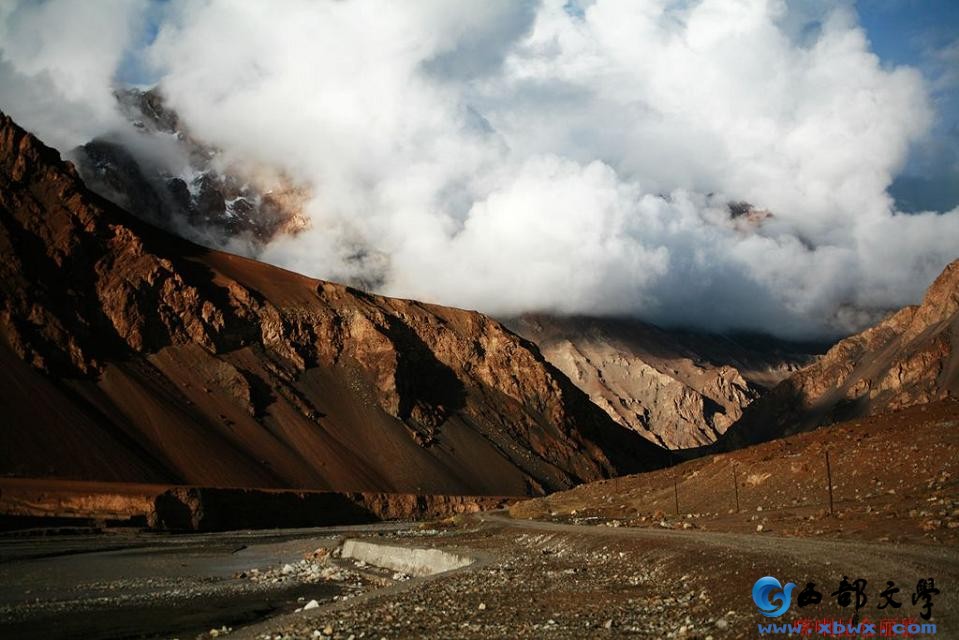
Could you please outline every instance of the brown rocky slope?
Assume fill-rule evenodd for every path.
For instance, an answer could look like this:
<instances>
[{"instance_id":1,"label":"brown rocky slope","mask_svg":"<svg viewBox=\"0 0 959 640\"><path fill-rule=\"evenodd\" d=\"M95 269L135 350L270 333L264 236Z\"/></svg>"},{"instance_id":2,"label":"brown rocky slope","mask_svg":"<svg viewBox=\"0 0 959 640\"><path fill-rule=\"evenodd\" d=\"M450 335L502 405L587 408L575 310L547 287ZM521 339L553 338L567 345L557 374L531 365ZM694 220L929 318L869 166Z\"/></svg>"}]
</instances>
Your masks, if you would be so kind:
<instances>
[{"instance_id":1,"label":"brown rocky slope","mask_svg":"<svg viewBox=\"0 0 959 640\"><path fill-rule=\"evenodd\" d=\"M0 472L8 475L223 486L510 495L539 492L662 464L664 451L612 421L529 343L479 313L374 296L191 244L145 224L85 188L72 166L3 115L0 124L0 399L6 417L0 433Z\"/></svg>"},{"instance_id":2,"label":"brown rocky slope","mask_svg":"<svg viewBox=\"0 0 959 640\"><path fill-rule=\"evenodd\" d=\"M921 305L905 307L870 329L842 340L817 361L795 373L746 409L742 417L719 442L719 446L731 449L862 416L869 416L944 399L959 396L959 259L949 265L930 287Z\"/></svg>"},{"instance_id":3,"label":"brown rocky slope","mask_svg":"<svg viewBox=\"0 0 959 640\"><path fill-rule=\"evenodd\" d=\"M713 442L741 416L745 407L767 390L813 359L818 345L789 343L762 336L729 336L665 329L633 319L613 319L527 315L507 321L508 326L524 337L536 343L547 360L562 371L617 422L670 449L695 447Z\"/></svg>"}]
</instances>

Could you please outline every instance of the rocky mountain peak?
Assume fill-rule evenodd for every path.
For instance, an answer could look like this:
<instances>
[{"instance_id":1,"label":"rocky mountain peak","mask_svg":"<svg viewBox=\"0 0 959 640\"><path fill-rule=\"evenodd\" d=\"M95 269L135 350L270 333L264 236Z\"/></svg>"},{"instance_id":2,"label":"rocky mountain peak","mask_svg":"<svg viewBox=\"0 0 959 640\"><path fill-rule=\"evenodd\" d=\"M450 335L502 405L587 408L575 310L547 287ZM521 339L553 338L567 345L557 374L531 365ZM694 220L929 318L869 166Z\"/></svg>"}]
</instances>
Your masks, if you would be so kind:
<instances>
[{"instance_id":1,"label":"rocky mountain peak","mask_svg":"<svg viewBox=\"0 0 959 640\"><path fill-rule=\"evenodd\" d=\"M922 303L916 310L913 320L914 327L910 330L915 335L936 323L947 321L954 317L959 309L959 258L948 265L928 289Z\"/></svg>"}]
</instances>

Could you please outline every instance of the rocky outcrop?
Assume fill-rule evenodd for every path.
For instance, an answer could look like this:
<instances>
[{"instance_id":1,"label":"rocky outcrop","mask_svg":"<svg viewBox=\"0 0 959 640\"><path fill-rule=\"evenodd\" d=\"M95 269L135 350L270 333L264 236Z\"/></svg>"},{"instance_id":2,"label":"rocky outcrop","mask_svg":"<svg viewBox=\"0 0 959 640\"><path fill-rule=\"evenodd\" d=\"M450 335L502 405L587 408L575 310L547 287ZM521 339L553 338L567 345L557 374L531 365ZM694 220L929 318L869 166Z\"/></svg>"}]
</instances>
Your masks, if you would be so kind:
<instances>
[{"instance_id":1,"label":"rocky outcrop","mask_svg":"<svg viewBox=\"0 0 959 640\"><path fill-rule=\"evenodd\" d=\"M290 528L372 523L385 520L437 519L454 515L504 507L515 499L493 496L460 496L369 493L305 492L179 487L158 494L146 516L148 526L159 530L222 531L243 529Z\"/></svg>"},{"instance_id":2,"label":"rocky outcrop","mask_svg":"<svg viewBox=\"0 0 959 640\"><path fill-rule=\"evenodd\" d=\"M608 320L593 318L531 315L508 321L515 331L538 344L544 356L563 372L615 421L668 448L675 449L694 447L713 442L742 415L743 409L769 385L780 380L813 357L807 354L809 345L796 345L770 340L751 340L749 348L731 337L666 330L634 320Z\"/></svg>"},{"instance_id":3,"label":"rocky outcrop","mask_svg":"<svg viewBox=\"0 0 959 640\"><path fill-rule=\"evenodd\" d=\"M905 307L870 329L840 341L819 360L795 373L750 407L721 443L724 447L733 448L861 416L874 415L959 395L959 286L959 259L949 265L930 287L921 305Z\"/></svg>"},{"instance_id":4,"label":"rocky outcrop","mask_svg":"<svg viewBox=\"0 0 959 640\"><path fill-rule=\"evenodd\" d=\"M533 493L661 464L663 451L614 423L528 343L480 313L370 295L227 254L207 250L153 228L85 189L73 167L5 117L0 120L0 343L0 396L13 418L1 431L0 468L4 473L204 485L511 495Z\"/></svg>"}]
</instances>

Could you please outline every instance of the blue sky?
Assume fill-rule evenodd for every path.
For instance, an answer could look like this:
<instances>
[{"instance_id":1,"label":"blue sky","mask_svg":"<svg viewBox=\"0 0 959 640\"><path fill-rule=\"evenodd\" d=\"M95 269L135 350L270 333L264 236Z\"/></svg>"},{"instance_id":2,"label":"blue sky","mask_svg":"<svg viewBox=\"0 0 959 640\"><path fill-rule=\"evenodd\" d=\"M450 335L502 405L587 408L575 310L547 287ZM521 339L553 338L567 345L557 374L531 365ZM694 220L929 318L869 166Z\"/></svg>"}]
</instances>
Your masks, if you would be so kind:
<instances>
[{"instance_id":1,"label":"blue sky","mask_svg":"<svg viewBox=\"0 0 959 640\"><path fill-rule=\"evenodd\" d=\"M918 68L929 81L938 119L927 143L913 150L910 161L890 189L902 210L911 211L927 209L944 211L959 205L959 69L959 56L955 55L959 33L959 0L859 0L856 4L857 11L875 52L886 65L909 65ZM944 56L951 46L954 50L951 59Z\"/></svg>"},{"instance_id":2,"label":"blue sky","mask_svg":"<svg viewBox=\"0 0 959 640\"><path fill-rule=\"evenodd\" d=\"M959 37L959 3L954 0L859 0L856 4L861 23L866 30L875 52L885 61L895 64L908 64L922 67L928 64L930 52L948 45Z\"/></svg>"}]
</instances>

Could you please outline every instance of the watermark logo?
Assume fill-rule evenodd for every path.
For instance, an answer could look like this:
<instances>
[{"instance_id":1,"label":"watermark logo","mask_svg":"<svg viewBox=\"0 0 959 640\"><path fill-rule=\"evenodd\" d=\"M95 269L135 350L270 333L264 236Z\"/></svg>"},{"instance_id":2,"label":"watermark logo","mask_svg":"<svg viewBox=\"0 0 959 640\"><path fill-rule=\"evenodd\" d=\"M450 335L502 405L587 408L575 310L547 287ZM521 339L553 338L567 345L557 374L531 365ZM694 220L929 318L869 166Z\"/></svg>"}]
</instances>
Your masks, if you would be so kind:
<instances>
[{"instance_id":1,"label":"watermark logo","mask_svg":"<svg viewBox=\"0 0 959 640\"><path fill-rule=\"evenodd\" d=\"M762 614L767 617L780 617L789 609L791 602L791 594L796 585L790 582L783 586L777 578L770 576L765 576L756 581L752 590L752 598Z\"/></svg>"}]
</instances>

